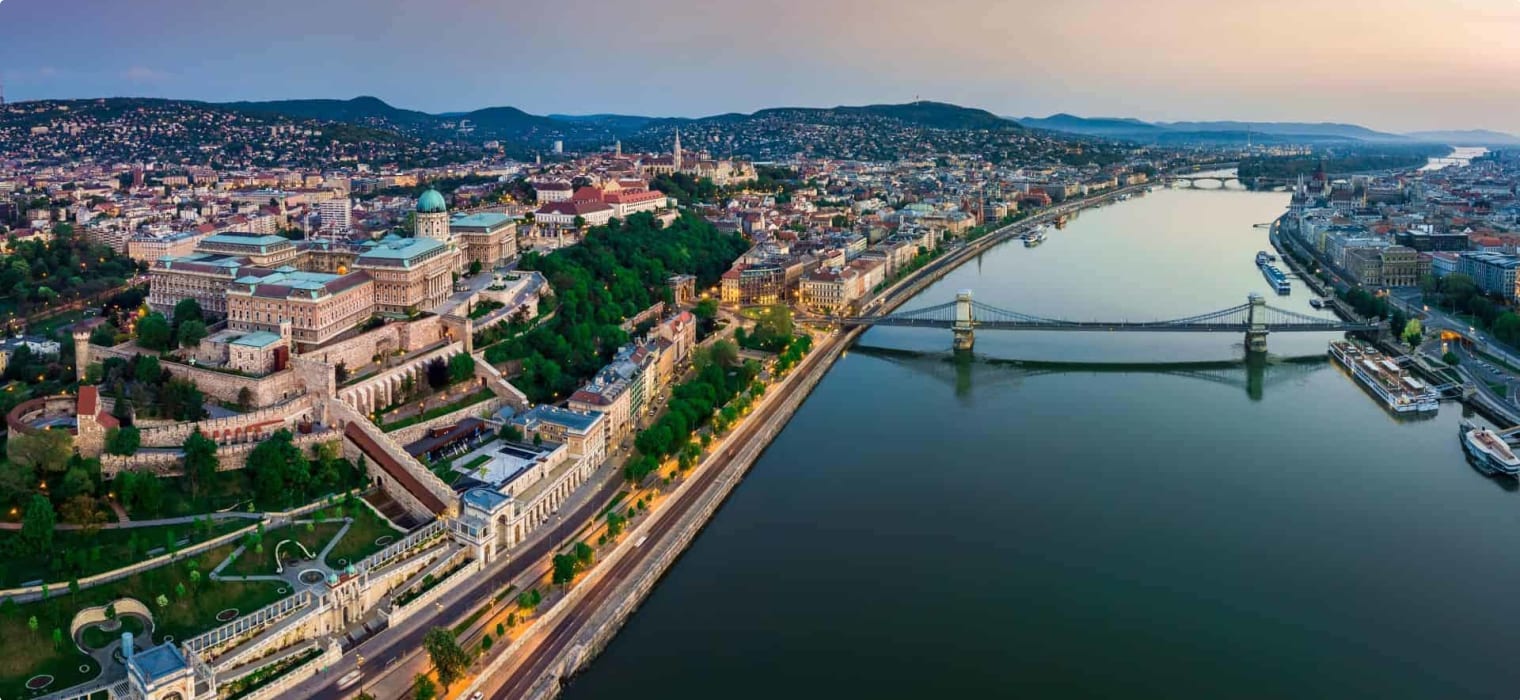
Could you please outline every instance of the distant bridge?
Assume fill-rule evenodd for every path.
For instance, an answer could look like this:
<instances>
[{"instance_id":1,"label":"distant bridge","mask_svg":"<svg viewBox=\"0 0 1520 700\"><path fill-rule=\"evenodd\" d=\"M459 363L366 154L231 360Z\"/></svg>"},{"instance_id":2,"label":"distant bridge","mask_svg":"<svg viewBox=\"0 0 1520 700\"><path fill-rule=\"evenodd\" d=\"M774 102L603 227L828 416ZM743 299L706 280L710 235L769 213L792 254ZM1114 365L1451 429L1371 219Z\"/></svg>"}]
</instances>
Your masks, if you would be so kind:
<instances>
[{"instance_id":1,"label":"distant bridge","mask_svg":"<svg viewBox=\"0 0 1520 700\"><path fill-rule=\"evenodd\" d=\"M1150 321L1078 321L1040 317L1002 309L974 301L971 290L961 290L954 301L925 308L883 315L839 318L837 322L847 326L867 325L950 329L954 333L954 349L968 351L972 349L976 329L994 330L1117 332L1227 332L1244 334L1248 352L1265 352L1267 334L1275 332L1367 332L1383 329L1383 323L1356 323L1324 318L1268 306L1260 294L1251 294L1245 304L1184 318Z\"/></svg>"},{"instance_id":2,"label":"distant bridge","mask_svg":"<svg viewBox=\"0 0 1520 700\"><path fill-rule=\"evenodd\" d=\"M1162 178L1162 183L1169 186L1179 185L1183 188L1189 188L1196 187L1199 183L1210 182L1217 182L1221 188L1231 182L1242 183L1241 178L1237 175L1167 175Z\"/></svg>"}]
</instances>

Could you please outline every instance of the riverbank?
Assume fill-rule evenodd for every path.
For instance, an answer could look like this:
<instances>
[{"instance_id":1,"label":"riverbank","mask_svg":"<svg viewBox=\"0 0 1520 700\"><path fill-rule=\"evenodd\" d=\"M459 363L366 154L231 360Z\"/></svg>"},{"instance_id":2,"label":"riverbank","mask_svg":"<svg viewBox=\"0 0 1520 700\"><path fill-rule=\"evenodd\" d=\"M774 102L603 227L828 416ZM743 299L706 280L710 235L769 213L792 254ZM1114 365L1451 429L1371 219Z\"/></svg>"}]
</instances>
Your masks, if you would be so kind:
<instances>
[{"instance_id":1,"label":"riverbank","mask_svg":"<svg viewBox=\"0 0 1520 700\"><path fill-rule=\"evenodd\" d=\"M823 342L781 386L769 392L755 416L734 432L675 494L671 500L625 538L625 542L541 618L531 632L514 641L513 646L489 665L463 694L491 688L490 697L517 698L556 698L565 680L586 667L607 644L696 537L830 369L866 329L857 327L836 334ZM908 301L954 269L1028 229L1089 207L1099 206L1145 187L1132 186L1060 206L1003 227L935 260L885 290L868 307L884 314Z\"/></svg>"}]
</instances>

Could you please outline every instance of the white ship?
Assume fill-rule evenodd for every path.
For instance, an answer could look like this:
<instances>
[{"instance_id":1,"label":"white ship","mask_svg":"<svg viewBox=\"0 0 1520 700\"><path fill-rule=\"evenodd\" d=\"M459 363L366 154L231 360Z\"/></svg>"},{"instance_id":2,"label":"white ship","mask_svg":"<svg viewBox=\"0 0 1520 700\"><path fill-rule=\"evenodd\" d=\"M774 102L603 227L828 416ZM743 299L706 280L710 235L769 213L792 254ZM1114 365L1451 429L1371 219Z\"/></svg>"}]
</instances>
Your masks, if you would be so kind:
<instances>
[{"instance_id":1,"label":"white ship","mask_svg":"<svg viewBox=\"0 0 1520 700\"><path fill-rule=\"evenodd\" d=\"M1436 412L1439 408L1439 394L1423 381L1412 376L1391 359L1374 349L1352 341L1332 341L1330 345L1330 355L1349 371L1364 386L1383 401L1389 410L1402 414Z\"/></svg>"},{"instance_id":2,"label":"white ship","mask_svg":"<svg viewBox=\"0 0 1520 700\"><path fill-rule=\"evenodd\" d=\"M1461 442L1465 452L1486 471L1496 472L1512 476L1520 474L1520 457L1517 457L1512 447L1496 432L1463 420L1459 429Z\"/></svg>"}]
</instances>

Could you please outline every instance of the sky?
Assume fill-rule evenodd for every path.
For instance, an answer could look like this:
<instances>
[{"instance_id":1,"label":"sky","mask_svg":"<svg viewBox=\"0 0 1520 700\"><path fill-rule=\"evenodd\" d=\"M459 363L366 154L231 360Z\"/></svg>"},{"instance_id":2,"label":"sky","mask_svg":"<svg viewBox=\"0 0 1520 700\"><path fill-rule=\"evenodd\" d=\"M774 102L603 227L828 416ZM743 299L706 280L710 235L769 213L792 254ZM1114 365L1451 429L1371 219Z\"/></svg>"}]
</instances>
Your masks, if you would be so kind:
<instances>
[{"instance_id":1,"label":"sky","mask_svg":"<svg viewBox=\"0 0 1520 700\"><path fill-rule=\"evenodd\" d=\"M0 0L0 77L7 100L147 95L215 101L377 96L397 106L441 113L508 104L535 113L612 113L692 117L781 106L822 106L938 100L1017 117L1059 113L1161 120L1338 121L1391 131L1484 128L1520 133L1520 0L1496 0L685 0L87 0Z\"/></svg>"}]
</instances>

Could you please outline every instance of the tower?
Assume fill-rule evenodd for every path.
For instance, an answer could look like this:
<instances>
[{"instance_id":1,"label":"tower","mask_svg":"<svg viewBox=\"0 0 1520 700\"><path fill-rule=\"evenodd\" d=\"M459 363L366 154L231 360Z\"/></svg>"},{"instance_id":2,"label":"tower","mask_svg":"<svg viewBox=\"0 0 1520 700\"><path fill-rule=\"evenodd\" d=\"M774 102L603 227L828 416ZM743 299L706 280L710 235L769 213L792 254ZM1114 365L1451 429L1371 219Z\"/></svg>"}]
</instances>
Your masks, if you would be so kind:
<instances>
[{"instance_id":1,"label":"tower","mask_svg":"<svg viewBox=\"0 0 1520 700\"><path fill-rule=\"evenodd\" d=\"M672 165L675 172L680 172L682 169L682 149L679 129L675 130Z\"/></svg>"},{"instance_id":2,"label":"tower","mask_svg":"<svg viewBox=\"0 0 1520 700\"><path fill-rule=\"evenodd\" d=\"M71 333L75 348L76 378L81 384L85 381L88 367L90 362L90 331L83 328L74 328Z\"/></svg>"},{"instance_id":3,"label":"tower","mask_svg":"<svg viewBox=\"0 0 1520 700\"><path fill-rule=\"evenodd\" d=\"M445 199L438 191L431 189L422 194L417 203L415 215L415 236L419 238L430 238L446 241L450 239L448 209Z\"/></svg>"},{"instance_id":4,"label":"tower","mask_svg":"<svg viewBox=\"0 0 1520 700\"><path fill-rule=\"evenodd\" d=\"M615 141L614 156L619 158L623 156L622 155L621 140Z\"/></svg>"}]
</instances>

